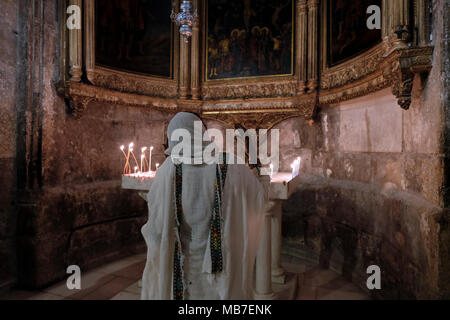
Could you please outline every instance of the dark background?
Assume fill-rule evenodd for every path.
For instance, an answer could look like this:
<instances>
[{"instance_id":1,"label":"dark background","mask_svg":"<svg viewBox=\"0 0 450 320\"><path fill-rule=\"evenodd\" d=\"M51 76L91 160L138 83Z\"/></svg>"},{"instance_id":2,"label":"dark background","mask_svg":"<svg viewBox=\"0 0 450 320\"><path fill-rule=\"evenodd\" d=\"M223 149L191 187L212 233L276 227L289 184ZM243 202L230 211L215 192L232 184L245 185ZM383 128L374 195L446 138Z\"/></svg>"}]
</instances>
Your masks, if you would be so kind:
<instances>
[{"instance_id":1,"label":"dark background","mask_svg":"<svg viewBox=\"0 0 450 320\"><path fill-rule=\"evenodd\" d=\"M171 0L96 0L96 60L99 65L157 76L168 77L172 76L171 59L172 55L171 48L171 36L172 32L170 16Z\"/></svg>"},{"instance_id":2,"label":"dark background","mask_svg":"<svg viewBox=\"0 0 450 320\"><path fill-rule=\"evenodd\" d=\"M376 29L372 30L367 28L367 20L370 15L366 13L368 7L372 5L378 5L381 9L381 0L362 0L356 1L334 0L328 0L329 14L328 12L329 40L329 65L332 66L344 61L357 55L370 48L381 41L381 30Z\"/></svg>"}]
</instances>

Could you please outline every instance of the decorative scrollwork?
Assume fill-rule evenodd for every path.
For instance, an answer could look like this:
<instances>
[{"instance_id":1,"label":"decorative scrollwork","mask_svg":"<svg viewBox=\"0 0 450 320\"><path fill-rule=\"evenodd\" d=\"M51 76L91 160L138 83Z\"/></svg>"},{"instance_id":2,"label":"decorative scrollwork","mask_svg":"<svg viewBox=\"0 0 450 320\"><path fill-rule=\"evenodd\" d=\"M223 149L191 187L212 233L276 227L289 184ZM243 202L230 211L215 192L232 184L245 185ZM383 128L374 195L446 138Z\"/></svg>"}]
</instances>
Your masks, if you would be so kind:
<instances>
[{"instance_id":1,"label":"decorative scrollwork","mask_svg":"<svg viewBox=\"0 0 450 320\"><path fill-rule=\"evenodd\" d=\"M405 110L409 109L411 102L411 94L413 86L413 80L416 73L428 72L431 68L431 63L432 47L417 47L415 48L401 48L393 50L386 58L382 66L383 72L383 76L392 88L392 92L397 99L400 106Z\"/></svg>"},{"instance_id":2,"label":"decorative scrollwork","mask_svg":"<svg viewBox=\"0 0 450 320\"><path fill-rule=\"evenodd\" d=\"M321 80L321 88L326 89L330 89L347 85L375 72L380 68L380 64L383 60L383 55L384 51L382 46L378 46L375 51L363 56L360 58L345 64L329 71L323 73Z\"/></svg>"},{"instance_id":3,"label":"decorative scrollwork","mask_svg":"<svg viewBox=\"0 0 450 320\"><path fill-rule=\"evenodd\" d=\"M234 84L209 84L204 86L202 90L202 97L207 100L226 99L247 98L281 97L295 96L297 91L297 81L280 81L278 82L274 81L272 82L249 83L245 84L244 83Z\"/></svg>"},{"instance_id":4,"label":"decorative scrollwork","mask_svg":"<svg viewBox=\"0 0 450 320\"><path fill-rule=\"evenodd\" d=\"M247 113L229 113L212 115L210 114L206 114L202 115L204 118L219 121L223 123L230 128L235 128L237 125L249 129L269 129L281 122L287 119L295 117L299 117L302 115L298 112L295 111L291 112L285 112L263 113L259 112Z\"/></svg>"},{"instance_id":5,"label":"decorative scrollwork","mask_svg":"<svg viewBox=\"0 0 450 320\"><path fill-rule=\"evenodd\" d=\"M69 101L69 105L71 113L74 117L76 119L80 119L88 104L94 100L94 98L88 97L74 96Z\"/></svg>"},{"instance_id":6,"label":"decorative scrollwork","mask_svg":"<svg viewBox=\"0 0 450 320\"><path fill-rule=\"evenodd\" d=\"M308 94L276 101L275 99L268 101L265 99L261 99L253 101L240 102L240 104L234 104L233 106L225 105L204 106L202 116L211 119L220 121L232 127L236 124L240 124L244 128L270 128L284 120L295 117L302 117L306 119L312 119L317 109L318 101L318 96L315 92L314 94Z\"/></svg>"},{"instance_id":7,"label":"decorative scrollwork","mask_svg":"<svg viewBox=\"0 0 450 320\"><path fill-rule=\"evenodd\" d=\"M95 85L122 92L141 94L156 97L176 98L178 94L178 84L169 80L166 81L157 79L149 79L143 76L128 74L123 74L115 72L114 73L106 72L99 72L97 68L96 72L90 72L88 75L89 80Z\"/></svg>"}]
</instances>

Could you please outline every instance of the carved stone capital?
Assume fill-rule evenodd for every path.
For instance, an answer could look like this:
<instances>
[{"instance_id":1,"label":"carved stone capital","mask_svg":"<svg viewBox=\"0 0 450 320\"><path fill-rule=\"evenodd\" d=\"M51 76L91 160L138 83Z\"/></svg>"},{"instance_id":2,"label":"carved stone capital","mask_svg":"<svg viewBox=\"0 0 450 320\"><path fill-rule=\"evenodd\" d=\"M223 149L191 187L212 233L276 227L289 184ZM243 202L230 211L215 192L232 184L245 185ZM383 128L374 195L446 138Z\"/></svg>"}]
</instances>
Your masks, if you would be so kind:
<instances>
[{"instance_id":1,"label":"carved stone capital","mask_svg":"<svg viewBox=\"0 0 450 320\"><path fill-rule=\"evenodd\" d=\"M305 0L298 0L296 4L296 6L298 14L306 13L307 11L307 1Z\"/></svg>"},{"instance_id":2,"label":"carved stone capital","mask_svg":"<svg viewBox=\"0 0 450 320\"><path fill-rule=\"evenodd\" d=\"M95 99L91 97L73 96L69 101L69 105L71 114L73 115L75 119L80 119L86 108L89 103Z\"/></svg>"},{"instance_id":3,"label":"carved stone capital","mask_svg":"<svg viewBox=\"0 0 450 320\"><path fill-rule=\"evenodd\" d=\"M319 103L318 94L316 93L311 93L313 94L308 94L302 95L297 97L296 105L299 115L307 120L311 120L314 116L315 112L317 111L317 107Z\"/></svg>"},{"instance_id":4,"label":"carved stone capital","mask_svg":"<svg viewBox=\"0 0 450 320\"><path fill-rule=\"evenodd\" d=\"M382 64L383 76L388 82L392 89L392 92L398 100L398 104L405 110L409 109L411 102L411 94L413 86L413 81L415 74L427 72L431 69L432 47L415 47L413 48L403 48L395 49L387 56Z\"/></svg>"},{"instance_id":5,"label":"carved stone capital","mask_svg":"<svg viewBox=\"0 0 450 320\"><path fill-rule=\"evenodd\" d=\"M319 6L319 0L309 0L307 4L308 6L308 8L313 8L317 9Z\"/></svg>"}]
</instances>

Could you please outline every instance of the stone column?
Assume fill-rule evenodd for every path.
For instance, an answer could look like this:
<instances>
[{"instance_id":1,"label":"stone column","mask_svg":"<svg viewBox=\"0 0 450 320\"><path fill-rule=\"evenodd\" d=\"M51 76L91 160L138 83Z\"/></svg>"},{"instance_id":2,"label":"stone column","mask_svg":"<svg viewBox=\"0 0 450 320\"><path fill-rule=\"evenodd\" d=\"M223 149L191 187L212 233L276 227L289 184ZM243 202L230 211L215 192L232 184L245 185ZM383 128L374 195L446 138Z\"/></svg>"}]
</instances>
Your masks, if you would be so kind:
<instances>
[{"instance_id":1,"label":"stone column","mask_svg":"<svg viewBox=\"0 0 450 320\"><path fill-rule=\"evenodd\" d=\"M272 281L279 284L284 284L286 280L285 273L281 265L281 256L282 234L282 200L272 200L271 203L271 209L270 209L272 220L271 231L272 229L271 240L271 247L272 277Z\"/></svg>"},{"instance_id":2,"label":"stone column","mask_svg":"<svg viewBox=\"0 0 450 320\"><path fill-rule=\"evenodd\" d=\"M82 71L82 29L69 29L69 72L71 76L70 81L77 82L81 81ZM81 20L82 0L70 0L69 3L70 6L74 5L78 7L75 13ZM68 17L66 14L66 22Z\"/></svg>"},{"instance_id":3,"label":"stone column","mask_svg":"<svg viewBox=\"0 0 450 320\"><path fill-rule=\"evenodd\" d=\"M186 42L183 36L184 35L180 35L180 73L179 90L180 98L187 98L187 97L189 93L189 84L190 80L189 73L189 42Z\"/></svg>"},{"instance_id":4,"label":"stone column","mask_svg":"<svg viewBox=\"0 0 450 320\"><path fill-rule=\"evenodd\" d=\"M429 17L428 19L429 11L429 0L417 0L416 9L416 23L418 46L427 46L430 40L429 37Z\"/></svg>"},{"instance_id":5,"label":"stone column","mask_svg":"<svg viewBox=\"0 0 450 320\"><path fill-rule=\"evenodd\" d=\"M95 67L95 47L94 49L95 41L95 0L85 0L84 5L84 10L85 24L84 22L85 30L85 40L84 42L85 46L84 51L85 49L85 66L86 72L88 79L90 79Z\"/></svg>"},{"instance_id":6,"label":"stone column","mask_svg":"<svg viewBox=\"0 0 450 320\"><path fill-rule=\"evenodd\" d=\"M391 9L392 15L392 19L391 32L393 41L392 42L394 49L399 48L404 48L408 46L407 43L410 37L410 18L409 14L410 6L410 0L392 0L392 5Z\"/></svg>"},{"instance_id":7,"label":"stone column","mask_svg":"<svg viewBox=\"0 0 450 320\"><path fill-rule=\"evenodd\" d=\"M266 211L264 219L264 229L262 238L260 246L257 254L256 261L256 272L255 295L255 300L273 300L275 296L272 287L271 262L271 236L272 232L271 227L271 221L272 219L270 211Z\"/></svg>"},{"instance_id":8,"label":"stone column","mask_svg":"<svg viewBox=\"0 0 450 320\"><path fill-rule=\"evenodd\" d=\"M199 55L200 49L200 31L198 25L193 25L193 33L191 41L191 83L190 85L191 89L192 99L199 99L200 93L200 53ZM198 0L193 0L194 11L199 9L199 5Z\"/></svg>"},{"instance_id":9,"label":"stone column","mask_svg":"<svg viewBox=\"0 0 450 320\"><path fill-rule=\"evenodd\" d=\"M319 4L319 0L309 0L307 5L308 9L308 61L308 92L315 92L318 86L318 57L319 59L318 50L318 20Z\"/></svg>"},{"instance_id":10,"label":"stone column","mask_svg":"<svg viewBox=\"0 0 450 320\"><path fill-rule=\"evenodd\" d=\"M298 81L298 94L302 94L305 93L306 86L307 80L307 0L297 0L296 7L296 68L296 74Z\"/></svg>"},{"instance_id":11,"label":"stone column","mask_svg":"<svg viewBox=\"0 0 450 320\"><path fill-rule=\"evenodd\" d=\"M392 0L382 0L382 35L383 41L388 42L390 42L391 32L392 26L391 28L392 20L392 15L391 8Z\"/></svg>"}]
</instances>

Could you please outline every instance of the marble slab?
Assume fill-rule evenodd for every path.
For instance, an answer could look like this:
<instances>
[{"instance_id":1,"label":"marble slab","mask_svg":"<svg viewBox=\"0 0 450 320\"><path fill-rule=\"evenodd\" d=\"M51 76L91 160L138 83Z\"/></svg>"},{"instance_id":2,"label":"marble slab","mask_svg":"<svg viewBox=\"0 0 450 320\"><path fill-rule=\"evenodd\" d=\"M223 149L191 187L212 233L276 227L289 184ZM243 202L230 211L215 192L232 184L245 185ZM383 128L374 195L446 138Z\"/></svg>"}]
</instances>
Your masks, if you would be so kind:
<instances>
[{"instance_id":1,"label":"marble slab","mask_svg":"<svg viewBox=\"0 0 450 320\"><path fill-rule=\"evenodd\" d=\"M296 189L300 182L300 177L299 175L293 178L292 177L292 173L284 172L279 172L272 176L270 185L269 198L272 200L287 200L292 194Z\"/></svg>"},{"instance_id":2,"label":"marble slab","mask_svg":"<svg viewBox=\"0 0 450 320\"><path fill-rule=\"evenodd\" d=\"M150 189L152 183L155 176L155 172L151 172L152 173L122 175L122 188L125 189L141 191L148 192Z\"/></svg>"},{"instance_id":3,"label":"marble slab","mask_svg":"<svg viewBox=\"0 0 450 320\"><path fill-rule=\"evenodd\" d=\"M292 179L292 174L287 172L280 172L273 175L271 181L270 187L269 198L273 200L287 200L292 194L294 192L300 181L299 175ZM153 171L152 173L123 175L122 178L122 188L125 189L141 191L146 192L149 190L154 178L155 174Z\"/></svg>"}]
</instances>

